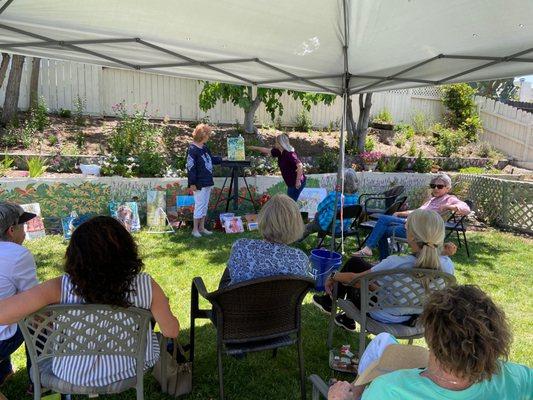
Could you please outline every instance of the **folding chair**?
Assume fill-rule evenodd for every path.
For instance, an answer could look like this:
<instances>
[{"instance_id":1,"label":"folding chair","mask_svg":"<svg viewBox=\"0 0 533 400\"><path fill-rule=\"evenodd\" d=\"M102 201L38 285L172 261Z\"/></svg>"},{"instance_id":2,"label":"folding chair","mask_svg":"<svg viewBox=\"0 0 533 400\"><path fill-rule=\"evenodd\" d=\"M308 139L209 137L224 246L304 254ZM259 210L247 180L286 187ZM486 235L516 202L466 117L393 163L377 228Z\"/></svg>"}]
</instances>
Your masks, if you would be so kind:
<instances>
[{"instance_id":1,"label":"folding chair","mask_svg":"<svg viewBox=\"0 0 533 400\"><path fill-rule=\"evenodd\" d=\"M469 200L464 200L471 210L470 214L464 215L460 215L456 212L452 213L452 214L445 223L445 228L448 233L445 238L445 241L455 232L457 236L458 244L459 247L462 247L462 242L460 233L462 233L464 243L468 257L470 257L469 249L467 240L466 231L466 224L469 216L473 215L473 202Z\"/></svg>"},{"instance_id":2,"label":"folding chair","mask_svg":"<svg viewBox=\"0 0 533 400\"><path fill-rule=\"evenodd\" d=\"M341 216L341 210L338 211L335 220L330 225L327 230L319 230L317 237L317 243L316 248L322 247L323 242L327 236L331 236L332 224L337 222L335 221L340 221L342 215L342 219L352 219L352 222L348 230L344 231L343 234L344 238L356 236L358 244L360 246L359 225L359 219L362 213L362 205L352 205L343 207ZM342 242L337 243L338 238L336 235L335 242L335 250L337 251L340 247Z\"/></svg>"}]
</instances>

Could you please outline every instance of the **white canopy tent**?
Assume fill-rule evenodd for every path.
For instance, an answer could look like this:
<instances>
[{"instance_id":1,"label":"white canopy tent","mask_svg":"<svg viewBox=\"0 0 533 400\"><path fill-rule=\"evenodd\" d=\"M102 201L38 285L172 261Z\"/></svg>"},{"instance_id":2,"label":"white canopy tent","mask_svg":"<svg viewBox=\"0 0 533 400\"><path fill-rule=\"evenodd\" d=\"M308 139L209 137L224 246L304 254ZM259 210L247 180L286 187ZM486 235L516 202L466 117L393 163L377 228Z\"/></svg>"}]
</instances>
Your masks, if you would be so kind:
<instances>
[{"instance_id":1,"label":"white canopy tent","mask_svg":"<svg viewBox=\"0 0 533 400\"><path fill-rule=\"evenodd\" d=\"M344 97L345 121L347 96L358 93L464 81L474 81L533 74L533 0L203 0L0 0L0 49L25 55L90 63L119 68L128 68L161 74L246 85L335 93ZM344 162L344 121L342 130L339 170L341 181Z\"/></svg>"}]
</instances>

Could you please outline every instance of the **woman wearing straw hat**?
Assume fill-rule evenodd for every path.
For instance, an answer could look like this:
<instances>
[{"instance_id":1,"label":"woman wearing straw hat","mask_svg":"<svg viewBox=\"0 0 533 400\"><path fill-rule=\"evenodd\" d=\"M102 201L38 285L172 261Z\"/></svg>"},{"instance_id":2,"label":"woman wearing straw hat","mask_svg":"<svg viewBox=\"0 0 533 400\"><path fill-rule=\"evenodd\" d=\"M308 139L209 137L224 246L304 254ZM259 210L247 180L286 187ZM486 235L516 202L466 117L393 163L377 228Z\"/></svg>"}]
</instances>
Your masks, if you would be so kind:
<instances>
[{"instance_id":1,"label":"woman wearing straw hat","mask_svg":"<svg viewBox=\"0 0 533 400\"><path fill-rule=\"evenodd\" d=\"M288 188L287 191L287 195L295 201L297 201L300 194L304 188L306 183L306 178L303 169L303 164L299 159L294 148L290 143L288 135L283 133L276 137L275 145L272 149L263 147L252 146L248 146L249 149L258 151L266 155L270 155L277 158L279 167L283 178Z\"/></svg>"},{"instance_id":2,"label":"woman wearing straw hat","mask_svg":"<svg viewBox=\"0 0 533 400\"><path fill-rule=\"evenodd\" d=\"M329 389L328 400L369 400L373 399L388 400L496 400L533 399L533 369L506 361L510 353L511 333L504 312L479 287L471 285L449 287L431 294L420 318L425 331L424 335L429 351L419 346L399 345L389 334L380 334L369 344L360 362L357 379L351 384L347 382L337 382Z\"/></svg>"}]
</instances>

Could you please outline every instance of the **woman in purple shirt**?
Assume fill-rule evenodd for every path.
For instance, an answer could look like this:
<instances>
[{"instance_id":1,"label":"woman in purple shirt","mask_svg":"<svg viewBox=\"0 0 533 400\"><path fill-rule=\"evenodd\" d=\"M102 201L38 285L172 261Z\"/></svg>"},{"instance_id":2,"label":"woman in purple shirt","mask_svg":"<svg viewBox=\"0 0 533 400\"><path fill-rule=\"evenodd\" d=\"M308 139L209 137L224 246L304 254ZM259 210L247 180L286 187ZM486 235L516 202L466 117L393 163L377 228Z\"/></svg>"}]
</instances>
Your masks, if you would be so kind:
<instances>
[{"instance_id":1,"label":"woman in purple shirt","mask_svg":"<svg viewBox=\"0 0 533 400\"><path fill-rule=\"evenodd\" d=\"M258 151L266 155L270 155L277 158L279 167L283 178L288 188L287 191L287 195L295 201L297 201L300 194L304 188L306 183L306 178L303 171L303 165L296 153L294 148L290 143L288 135L284 133L277 136L274 147L271 149L263 147L251 146L247 148Z\"/></svg>"}]
</instances>

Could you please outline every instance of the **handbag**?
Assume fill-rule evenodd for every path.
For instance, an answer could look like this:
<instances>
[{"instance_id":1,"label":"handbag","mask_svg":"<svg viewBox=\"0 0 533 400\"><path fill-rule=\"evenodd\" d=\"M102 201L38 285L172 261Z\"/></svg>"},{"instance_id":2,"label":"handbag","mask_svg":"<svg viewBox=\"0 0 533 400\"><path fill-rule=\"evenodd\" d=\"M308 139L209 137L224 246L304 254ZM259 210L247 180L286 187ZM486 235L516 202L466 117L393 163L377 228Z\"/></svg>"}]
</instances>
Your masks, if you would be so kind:
<instances>
[{"instance_id":1,"label":"handbag","mask_svg":"<svg viewBox=\"0 0 533 400\"><path fill-rule=\"evenodd\" d=\"M192 362L188 361L178 362L178 353L180 356L180 360L187 360L184 349L180 344L177 339L167 339L172 340L172 353L167 350L167 340L160 333L156 333L160 344L161 354L159 361L155 365L153 369L152 374L159 383L161 387L162 392L170 395L176 397L190 393L192 390Z\"/></svg>"}]
</instances>

